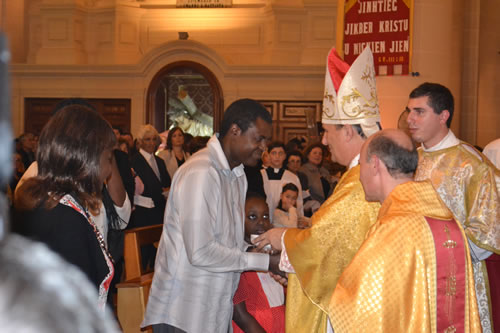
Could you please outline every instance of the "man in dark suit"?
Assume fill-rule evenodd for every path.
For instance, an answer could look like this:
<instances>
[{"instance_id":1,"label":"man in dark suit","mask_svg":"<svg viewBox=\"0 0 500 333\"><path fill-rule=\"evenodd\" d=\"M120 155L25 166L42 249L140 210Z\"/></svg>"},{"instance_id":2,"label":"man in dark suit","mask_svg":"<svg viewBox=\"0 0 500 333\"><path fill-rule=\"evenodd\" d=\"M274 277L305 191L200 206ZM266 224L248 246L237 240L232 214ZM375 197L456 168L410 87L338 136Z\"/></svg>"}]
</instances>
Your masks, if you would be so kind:
<instances>
[{"instance_id":1,"label":"man in dark suit","mask_svg":"<svg viewBox=\"0 0 500 333\"><path fill-rule=\"evenodd\" d=\"M170 186L171 181L165 165L162 159L156 156L155 153L160 141L158 133L154 127L150 125L143 125L139 131L138 139L140 144L139 154L135 155L132 161L132 166L137 176L141 179L144 184L144 192L140 195L136 195L134 202L135 208L131 220L131 227L139 227L157 224L162 224L166 201L166 196Z\"/></svg>"},{"instance_id":2,"label":"man in dark suit","mask_svg":"<svg viewBox=\"0 0 500 333\"><path fill-rule=\"evenodd\" d=\"M158 224L162 224L168 191L170 187L171 180L163 160L155 155L156 150L160 142L159 134L155 128L148 124L141 127L137 138L140 146L139 152L133 157L131 165L136 174L142 181L144 185L144 191L139 195L135 195L134 200L135 209L132 213L131 220L129 224L130 228L140 227ZM143 268L153 267L156 251L154 247L150 246L142 248Z\"/></svg>"}]
</instances>

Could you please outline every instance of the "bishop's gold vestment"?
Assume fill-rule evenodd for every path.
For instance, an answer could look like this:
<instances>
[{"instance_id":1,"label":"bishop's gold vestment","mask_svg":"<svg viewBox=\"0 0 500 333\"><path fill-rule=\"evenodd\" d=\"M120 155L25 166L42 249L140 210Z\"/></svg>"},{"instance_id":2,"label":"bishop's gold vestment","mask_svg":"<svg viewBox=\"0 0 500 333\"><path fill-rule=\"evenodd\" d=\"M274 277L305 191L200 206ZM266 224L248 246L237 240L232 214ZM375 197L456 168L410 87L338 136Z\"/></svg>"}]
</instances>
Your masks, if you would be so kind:
<instances>
[{"instance_id":1,"label":"bishop's gold vestment","mask_svg":"<svg viewBox=\"0 0 500 333\"><path fill-rule=\"evenodd\" d=\"M450 220L454 217L442 202L429 182L407 182L396 187L383 203L376 224L372 227L366 240L340 278L329 304L329 315L335 333L366 332L437 332L436 325L438 320L453 318L453 322L462 324L465 332L481 332L481 328L475 294L471 260L465 236L460 226L458 235L462 235L461 243L462 263L450 276L460 280L457 286L462 286L465 291L460 299L466 301L451 309L459 309L460 313L446 313L446 318L443 317L444 302L437 304L437 298L447 294L452 286L444 284L448 288L438 289L437 283L443 286L443 280L437 280L436 252L438 248L446 245L435 240L425 216L440 220ZM439 261L441 269L448 264L449 258ZM453 332L453 326L449 326L445 332ZM460 225L452 220L454 226ZM465 271L465 275L457 275Z\"/></svg>"},{"instance_id":2,"label":"bishop's gold vestment","mask_svg":"<svg viewBox=\"0 0 500 333\"><path fill-rule=\"evenodd\" d=\"M415 176L415 180L425 180L429 179L443 201L453 214L455 218L463 227L467 236L474 244L483 249L500 254L500 199L496 184L495 177L500 177L499 171L482 155L467 143L459 141L459 144L439 150L428 152L419 149L419 164ZM473 262L476 285L476 296L478 301L482 324L484 332L492 332L491 326L489 302L490 296L488 278L484 261Z\"/></svg>"},{"instance_id":3,"label":"bishop's gold vestment","mask_svg":"<svg viewBox=\"0 0 500 333\"><path fill-rule=\"evenodd\" d=\"M286 331L296 333L326 332L327 314L328 304L338 279L361 245L369 229L375 222L380 207L380 203L368 203L365 199L364 192L359 179L360 175L360 166L355 166L347 171L338 183L334 193L325 201L321 207L312 217L312 226L308 229L290 229L285 232L284 243L289 260L297 274L289 274L286 309Z\"/></svg>"}]
</instances>

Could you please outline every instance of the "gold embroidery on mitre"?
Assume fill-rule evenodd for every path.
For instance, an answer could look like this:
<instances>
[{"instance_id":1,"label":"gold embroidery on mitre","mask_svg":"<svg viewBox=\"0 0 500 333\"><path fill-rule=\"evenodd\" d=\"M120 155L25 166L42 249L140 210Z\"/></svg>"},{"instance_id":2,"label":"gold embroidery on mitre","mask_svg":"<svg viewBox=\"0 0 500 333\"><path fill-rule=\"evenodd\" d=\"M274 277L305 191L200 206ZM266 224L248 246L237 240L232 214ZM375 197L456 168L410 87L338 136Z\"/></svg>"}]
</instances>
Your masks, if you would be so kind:
<instances>
[{"instance_id":1,"label":"gold embroidery on mitre","mask_svg":"<svg viewBox=\"0 0 500 333\"><path fill-rule=\"evenodd\" d=\"M335 90L327 64L327 76L325 82L325 92L323 98L323 105L322 120L324 123L337 124L359 124L363 123L368 126L373 123L380 121L380 115L375 80L375 70L371 50L367 47L354 62L345 75L339 87L338 91Z\"/></svg>"},{"instance_id":2,"label":"gold embroidery on mitre","mask_svg":"<svg viewBox=\"0 0 500 333\"><path fill-rule=\"evenodd\" d=\"M342 97L342 109L344 114L349 118L366 118L378 116L378 102L375 84L375 72L373 67L367 64L360 79L369 87L371 96L367 97L362 94L357 87L351 88L351 93Z\"/></svg>"},{"instance_id":3,"label":"gold embroidery on mitre","mask_svg":"<svg viewBox=\"0 0 500 333\"><path fill-rule=\"evenodd\" d=\"M327 90L325 90L325 93L323 98L323 102L322 119L333 119L335 115L335 97L333 94L329 94ZM330 110L327 104L327 103L324 102L326 101L330 102L332 106L332 110Z\"/></svg>"},{"instance_id":4,"label":"gold embroidery on mitre","mask_svg":"<svg viewBox=\"0 0 500 333\"><path fill-rule=\"evenodd\" d=\"M328 91L325 91L324 99L325 101L325 99L334 104L335 102L334 97L333 95L328 93Z\"/></svg>"}]
</instances>

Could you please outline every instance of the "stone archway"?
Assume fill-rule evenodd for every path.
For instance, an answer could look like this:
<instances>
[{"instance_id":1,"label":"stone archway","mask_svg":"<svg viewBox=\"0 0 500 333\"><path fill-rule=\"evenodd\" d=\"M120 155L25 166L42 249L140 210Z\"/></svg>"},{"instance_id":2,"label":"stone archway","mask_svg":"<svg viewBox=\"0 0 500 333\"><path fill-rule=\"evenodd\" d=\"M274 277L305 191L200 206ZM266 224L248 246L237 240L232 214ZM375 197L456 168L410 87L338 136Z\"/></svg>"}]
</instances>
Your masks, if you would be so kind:
<instances>
[{"instance_id":1,"label":"stone archway","mask_svg":"<svg viewBox=\"0 0 500 333\"><path fill-rule=\"evenodd\" d=\"M160 132L164 131L175 125L189 129L185 131L194 135L209 135L219 130L219 124L223 113L224 101L221 85L214 74L208 68L201 64L193 61L177 61L168 64L159 70L152 79L147 92L146 121L151 124ZM208 134L209 126L212 130Z\"/></svg>"}]
</instances>

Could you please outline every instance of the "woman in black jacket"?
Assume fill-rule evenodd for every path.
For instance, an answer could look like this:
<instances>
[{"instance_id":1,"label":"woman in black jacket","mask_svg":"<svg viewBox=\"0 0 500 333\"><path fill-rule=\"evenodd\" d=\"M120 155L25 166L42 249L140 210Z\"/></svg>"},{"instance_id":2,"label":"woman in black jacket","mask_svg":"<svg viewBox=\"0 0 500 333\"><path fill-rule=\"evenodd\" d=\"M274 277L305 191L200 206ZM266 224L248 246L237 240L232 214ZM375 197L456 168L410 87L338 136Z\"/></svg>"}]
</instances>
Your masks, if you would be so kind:
<instances>
[{"instance_id":1,"label":"woman in black jacket","mask_svg":"<svg viewBox=\"0 0 500 333\"><path fill-rule=\"evenodd\" d=\"M25 236L43 242L69 262L80 268L97 288L99 293L99 307L104 308L110 283L114 273L113 261L102 236L92 218L99 213L102 199L101 195L104 182L111 173L113 155L112 151L116 138L109 124L96 112L82 105L68 105L57 112L49 121L41 133L36 159L38 163L38 175L25 181L17 190L15 196L16 219L13 224L13 230Z\"/></svg>"}]
</instances>

